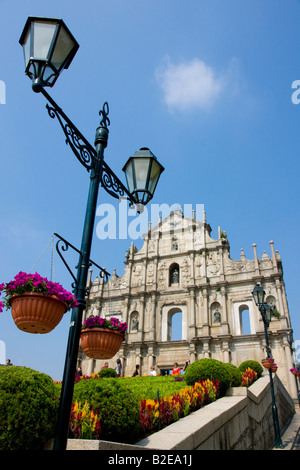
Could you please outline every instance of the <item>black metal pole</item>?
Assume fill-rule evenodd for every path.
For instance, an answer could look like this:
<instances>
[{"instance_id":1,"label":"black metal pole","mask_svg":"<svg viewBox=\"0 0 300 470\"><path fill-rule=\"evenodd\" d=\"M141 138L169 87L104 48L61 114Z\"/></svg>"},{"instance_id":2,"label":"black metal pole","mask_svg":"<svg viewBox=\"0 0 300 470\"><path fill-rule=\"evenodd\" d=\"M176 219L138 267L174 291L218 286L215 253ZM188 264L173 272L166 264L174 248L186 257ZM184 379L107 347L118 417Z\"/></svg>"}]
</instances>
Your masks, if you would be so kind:
<instances>
[{"instance_id":1,"label":"black metal pole","mask_svg":"<svg viewBox=\"0 0 300 470\"><path fill-rule=\"evenodd\" d=\"M90 255L98 195L104 155L104 150L107 145L109 131L104 124L97 128L95 142L97 155L94 167L91 172L89 191L82 237L81 250L77 271L77 282L75 294L79 305L72 310L69 335L65 363L60 401L56 431L53 450L65 450L67 445L68 433L74 387L76 369L83 312L86 305L86 286L90 261Z\"/></svg>"},{"instance_id":2,"label":"black metal pole","mask_svg":"<svg viewBox=\"0 0 300 470\"><path fill-rule=\"evenodd\" d=\"M282 447L282 442L280 434L278 415L275 397L273 380L271 368L270 367L269 373L272 403L272 409L274 429L275 435L275 447L280 448ZM268 328L269 324L266 318L266 310L263 304L260 309L264 325L265 338L267 354L268 357L271 357L271 350L269 346L268 335Z\"/></svg>"}]
</instances>

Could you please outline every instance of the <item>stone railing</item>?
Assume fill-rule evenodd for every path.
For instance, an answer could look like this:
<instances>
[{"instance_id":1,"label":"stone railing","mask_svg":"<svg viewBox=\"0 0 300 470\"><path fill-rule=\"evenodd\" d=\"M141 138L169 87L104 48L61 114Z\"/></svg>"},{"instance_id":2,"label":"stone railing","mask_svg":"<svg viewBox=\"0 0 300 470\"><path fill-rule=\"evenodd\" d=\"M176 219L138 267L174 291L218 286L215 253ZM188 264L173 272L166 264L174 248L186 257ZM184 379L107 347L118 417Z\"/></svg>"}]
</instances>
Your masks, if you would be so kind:
<instances>
[{"instance_id":1,"label":"stone railing","mask_svg":"<svg viewBox=\"0 0 300 470\"><path fill-rule=\"evenodd\" d=\"M68 440L68 450L155 450L259 450L270 449L274 442L274 431L270 385L268 376L263 376L247 389L243 387L229 389L224 397L214 402L142 440L133 445L103 441L93 441L72 439ZM276 402L280 427L281 431L295 412L294 402L277 376L274 379Z\"/></svg>"}]
</instances>

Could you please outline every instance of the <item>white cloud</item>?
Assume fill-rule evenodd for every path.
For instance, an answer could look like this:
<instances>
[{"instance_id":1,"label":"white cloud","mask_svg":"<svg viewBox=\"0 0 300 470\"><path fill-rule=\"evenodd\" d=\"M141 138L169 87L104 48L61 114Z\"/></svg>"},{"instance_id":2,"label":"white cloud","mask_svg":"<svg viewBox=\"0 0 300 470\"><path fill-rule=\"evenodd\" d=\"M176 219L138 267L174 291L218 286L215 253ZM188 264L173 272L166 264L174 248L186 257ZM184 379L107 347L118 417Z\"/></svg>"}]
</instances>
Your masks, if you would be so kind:
<instances>
[{"instance_id":1,"label":"white cloud","mask_svg":"<svg viewBox=\"0 0 300 470\"><path fill-rule=\"evenodd\" d=\"M224 87L224 77L217 77L213 69L198 58L196 58L188 62L183 62L176 65L171 62L170 58L167 58L165 65L156 71L156 78L164 94L164 100L170 110L178 109L181 110L187 110L193 108L207 109L211 107L220 95Z\"/></svg>"}]
</instances>

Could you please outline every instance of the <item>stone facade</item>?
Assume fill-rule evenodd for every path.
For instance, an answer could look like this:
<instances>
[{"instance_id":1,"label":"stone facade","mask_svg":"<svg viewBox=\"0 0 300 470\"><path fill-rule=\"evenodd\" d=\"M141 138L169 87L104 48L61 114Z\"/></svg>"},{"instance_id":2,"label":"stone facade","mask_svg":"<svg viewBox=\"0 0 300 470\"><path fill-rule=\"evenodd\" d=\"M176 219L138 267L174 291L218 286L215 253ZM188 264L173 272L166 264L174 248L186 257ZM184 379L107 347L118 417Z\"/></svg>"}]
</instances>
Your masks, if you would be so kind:
<instances>
[{"instance_id":1,"label":"stone facade","mask_svg":"<svg viewBox=\"0 0 300 470\"><path fill-rule=\"evenodd\" d=\"M176 361L182 369L186 360L194 361L201 358L213 358L238 365L245 360L252 359L259 361L266 356L263 321L252 297L252 291L257 282L262 285L266 293L266 302L276 307L277 317L273 316L269 329L269 341L273 356L278 366L278 375L293 397L297 398L295 380L289 370L293 365L291 350L287 338L287 333L291 331L291 325L280 257L271 240L271 258L265 253L259 260L254 243L254 260L246 259L242 249L240 260L230 259L230 247L225 233L218 229L218 240L211 238L211 227L206 223L205 212L202 223L193 217L184 217L181 211L174 211L144 235L144 243L139 252L132 242L125 263L125 273L120 278L115 271L107 283L96 277L93 283L89 278L90 291L85 316L96 314L102 317L117 317L129 324L128 333L117 356L109 360L109 366L114 367L117 357L121 358L124 375L132 375L136 364L140 365L141 375L148 375L153 365L157 372L165 373L171 369ZM89 375L100 370L104 362L87 358L80 349L78 360L84 374ZM245 331L245 314L248 318L250 328ZM179 336L175 336L175 319L180 323L176 330Z\"/></svg>"}]
</instances>

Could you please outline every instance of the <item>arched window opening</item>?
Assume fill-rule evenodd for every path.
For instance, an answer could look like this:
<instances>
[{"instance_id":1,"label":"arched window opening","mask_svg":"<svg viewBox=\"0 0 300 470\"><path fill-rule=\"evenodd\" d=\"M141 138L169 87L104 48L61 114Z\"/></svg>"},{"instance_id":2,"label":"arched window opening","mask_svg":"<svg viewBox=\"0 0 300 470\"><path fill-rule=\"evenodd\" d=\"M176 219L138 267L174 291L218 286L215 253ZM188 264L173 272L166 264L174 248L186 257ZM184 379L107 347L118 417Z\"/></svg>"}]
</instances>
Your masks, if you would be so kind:
<instances>
[{"instance_id":1,"label":"arched window opening","mask_svg":"<svg viewBox=\"0 0 300 470\"><path fill-rule=\"evenodd\" d=\"M242 306L240 309L240 317L241 333L242 335L246 335L251 334L250 317L250 315L249 310L247 306Z\"/></svg>"},{"instance_id":2,"label":"arched window opening","mask_svg":"<svg viewBox=\"0 0 300 470\"><path fill-rule=\"evenodd\" d=\"M169 284L170 286L179 284L180 274L179 265L176 263L175 263L171 265L169 271Z\"/></svg>"},{"instance_id":3,"label":"arched window opening","mask_svg":"<svg viewBox=\"0 0 300 470\"><path fill-rule=\"evenodd\" d=\"M169 311L168 318L168 336L167 334L168 341L172 341L181 340L182 338L182 311L178 308L174 308Z\"/></svg>"},{"instance_id":4,"label":"arched window opening","mask_svg":"<svg viewBox=\"0 0 300 470\"><path fill-rule=\"evenodd\" d=\"M171 341L180 340L182 340L182 312L180 311L181 312L174 313L172 317L171 330Z\"/></svg>"}]
</instances>

